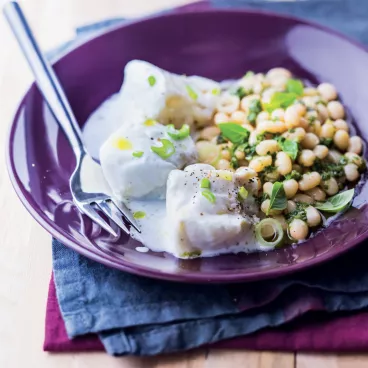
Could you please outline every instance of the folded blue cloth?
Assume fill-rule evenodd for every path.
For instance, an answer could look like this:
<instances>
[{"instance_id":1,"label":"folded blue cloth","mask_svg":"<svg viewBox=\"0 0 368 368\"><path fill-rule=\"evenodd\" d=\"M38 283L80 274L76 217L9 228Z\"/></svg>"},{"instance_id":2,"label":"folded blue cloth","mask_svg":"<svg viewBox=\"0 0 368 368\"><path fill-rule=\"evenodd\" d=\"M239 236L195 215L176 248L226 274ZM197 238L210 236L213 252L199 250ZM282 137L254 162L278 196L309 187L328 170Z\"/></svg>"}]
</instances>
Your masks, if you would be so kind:
<instances>
[{"instance_id":1,"label":"folded blue cloth","mask_svg":"<svg viewBox=\"0 0 368 368\"><path fill-rule=\"evenodd\" d=\"M69 338L96 332L108 353L115 355L133 354L138 355L151 355L186 350L225 339L248 334L269 326L279 326L310 310L339 311L350 311L368 307L368 270L365 263L368 253L363 245L340 259L307 272L280 279L241 285L187 285L149 279L128 274L107 267L90 260L67 248L57 240L53 240L53 267L58 300ZM265 9L289 13L324 23L368 44L368 3L360 0L326 0L291 2L268 2L236 0L212 0L213 7L243 7ZM85 37L96 31L123 21L122 19L115 19L78 29L78 37ZM65 51L72 43L57 51Z\"/></svg>"}]
</instances>

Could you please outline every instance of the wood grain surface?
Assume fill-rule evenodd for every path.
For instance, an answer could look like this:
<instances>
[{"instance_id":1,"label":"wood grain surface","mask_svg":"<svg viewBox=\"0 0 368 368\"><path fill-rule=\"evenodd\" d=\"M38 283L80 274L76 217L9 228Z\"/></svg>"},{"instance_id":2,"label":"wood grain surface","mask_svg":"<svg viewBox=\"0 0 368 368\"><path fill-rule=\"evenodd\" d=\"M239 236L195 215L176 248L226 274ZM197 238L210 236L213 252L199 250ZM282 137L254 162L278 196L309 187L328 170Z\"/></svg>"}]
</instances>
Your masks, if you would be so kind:
<instances>
[{"instance_id":1,"label":"wood grain surface","mask_svg":"<svg viewBox=\"0 0 368 368\"><path fill-rule=\"evenodd\" d=\"M101 353L59 354L50 354L42 352L46 297L51 268L51 238L31 217L22 206L12 189L6 171L4 155L0 154L0 219L2 235L0 250L0 368L32 367L39 368L95 368L99 367L120 368L263 368L359 368L368 367L368 357L355 355L325 355L217 350L201 350L194 352L154 358L137 358L133 357L113 358ZM189 2L184 0L24 0L21 3L43 49L49 49L73 37L75 26L100 20L113 16L133 16ZM20 99L32 81L32 76L3 18L0 15L0 151L4 152L5 144L9 125Z\"/></svg>"}]
</instances>

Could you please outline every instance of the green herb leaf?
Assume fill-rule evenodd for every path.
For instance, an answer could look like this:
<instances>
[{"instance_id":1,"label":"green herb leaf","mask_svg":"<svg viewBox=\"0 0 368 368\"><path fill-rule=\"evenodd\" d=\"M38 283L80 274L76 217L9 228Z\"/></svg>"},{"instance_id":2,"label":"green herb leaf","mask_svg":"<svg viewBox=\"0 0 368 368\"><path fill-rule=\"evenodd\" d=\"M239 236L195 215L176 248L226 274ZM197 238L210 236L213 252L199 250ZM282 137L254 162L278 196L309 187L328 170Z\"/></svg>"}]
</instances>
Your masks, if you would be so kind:
<instances>
[{"instance_id":1,"label":"green herb leaf","mask_svg":"<svg viewBox=\"0 0 368 368\"><path fill-rule=\"evenodd\" d=\"M284 152L287 153L294 161L297 157L299 149L299 146L297 142L292 140L284 139L286 140L279 140L279 145Z\"/></svg>"},{"instance_id":2,"label":"green herb leaf","mask_svg":"<svg viewBox=\"0 0 368 368\"><path fill-rule=\"evenodd\" d=\"M331 138L321 138L320 141L319 145L320 143L320 145L324 145L328 147L329 148L331 147L333 143L333 139Z\"/></svg>"},{"instance_id":3,"label":"green herb leaf","mask_svg":"<svg viewBox=\"0 0 368 368\"><path fill-rule=\"evenodd\" d=\"M234 123L222 123L217 125L220 129L223 137L236 144L241 143L245 140L247 140L248 139L250 134L249 131L238 124Z\"/></svg>"},{"instance_id":4,"label":"green herb leaf","mask_svg":"<svg viewBox=\"0 0 368 368\"><path fill-rule=\"evenodd\" d=\"M159 156L164 159L165 159L171 156L175 153L175 148L173 144L173 143L166 139L161 139L160 141L162 145L161 147L155 146L151 146L151 150Z\"/></svg>"},{"instance_id":5,"label":"green herb leaf","mask_svg":"<svg viewBox=\"0 0 368 368\"><path fill-rule=\"evenodd\" d=\"M142 151L136 151L132 153L133 156L137 158L139 158L143 156L144 152Z\"/></svg>"},{"instance_id":6,"label":"green herb leaf","mask_svg":"<svg viewBox=\"0 0 368 368\"><path fill-rule=\"evenodd\" d=\"M265 104L264 105L265 110L266 110L271 113L273 111L278 108L282 108L286 109L288 106L292 105L298 96L294 93L286 92L275 92L272 96L270 102Z\"/></svg>"},{"instance_id":7,"label":"green herb leaf","mask_svg":"<svg viewBox=\"0 0 368 368\"><path fill-rule=\"evenodd\" d=\"M173 124L169 124L171 125L168 125L168 129L167 133L172 139L177 140L181 140L187 138L190 134L190 129L189 125L185 124L178 130L175 129Z\"/></svg>"},{"instance_id":8,"label":"green herb leaf","mask_svg":"<svg viewBox=\"0 0 368 368\"><path fill-rule=\"evenodd\" d=\"M325 202L316 204L315 207L316 208L322 211L327 212L336 213L341 211L348 207L352 200L354 195L354 189L351 189L337 194L332 197L331 197Z\"/></svg>"},{"instance_id":9,"label":"green herb leaf","mask_svg":"<svg viewBox=\"0 0 368 368\"><path fill-rule=\"evenodd\" d=\"M239 199L244 200L248 197L248 192L245 188L244 186L240 187L238 194L239 198Z\"/></svg>"},{"instance_id":10,"label":"green herb leaf","mask_svg":"<svg viewBox=\"0 0 368 368\"><path fill-rule=\"evenodd\" d=\"M150 86L154 86L156 83L156 78L152 75L148 77L148 82Z\"/></svg>"},{"instance_id":11,"label":"green herb leaf","mask_svg":"<svg viewBox=\"0 0 368 368\"><path fill-rule=\"evenodd\" d=\"M209 179L208 178L204 178L201 180L201 184L200 186L201 188L205 188L209 189L211 188L211 184Z\"/></svg>"},{"instance_id":12,"label":"green herb leaf","mask_svg":"<svg viewBox=\"0 0 368 368\"><path fill-rule=\"evenodd\" d=\"M285 180L288 180L293 179L298 181L302 178L302 174L301 174L297 171L295 170L291 170L293 171L289 174L285 175Z\"/></svg>"},{"instance_id":13,"label":"green herb leaf","mask_svg":"<svg viewBox=\"0 0 368 368\"><path fill-rule=\"evenodd\" d=\"M198 99L198 95L193 89L190 85L186 85L186 89L190 98L194 100L197 100Z\"/></svg>"},{"instance_id":14,"label":"green herb leaf","mask_svg":"<svg viewBox=\"0 0 368 368\"><path fill-rule=\"evenodd\" d=\"M209 202L214 203L216 202L216 198L214 194L214 193L207 189L206 189L202 191L202 194Z\"/></svg>"},{"instance_id":15,"label":"green herb leaf","mask_svg":"<svg viewBox=\"0 0 368 368\"><path fill-rule=\"evenodd\" d=\"M303 83L299 80L295 79L288 79L286 87L287 92L296 94L298 96L302 96L304 91L304 87Z\"/></svg>"},{"instance_id":16,"label":"green herb leaf","mask_svg":"<svg viewBox=\"0 0 368 368\"><path fill-rule=\"evenodd\" d=\"M251 101L249 107L249 113L247 117L247 120L252 124L254 124L256 121L257 115L262 111L262 107L259 99L255 99Z\"/></svg>"},{"instance_id":17,"label":"green herb leaf","mask_svg":"<svg viewBox=\"0 0 368 368\"><path fill-rule=\"evenodd\" d=\"M271 195L269 208L267 212L267 216L269 213L269 211L273 209L278 210L283 210L287 208L287 199L284 188L282 183L276 181L273 185Z\"/></svg>"},{"instance_id":18,"label":"green herb leaf","mask_svg":"<svg viewBox=\"0 0 368 368\"><path fill-rule=\"evenodd\" d=\"M133 213L133 217L136 219L143 219L146 215L146 213L142 211L138 211Z\"/></svg>"},{"instance_id":19,"label":"green herb leaf","mask_svg":"<svg viewBox=\"0 0 368 368\"><path fill-rule=\"evenodd\" d=\"M245 89L244 87L240 87L236 89L232 94L236 95L237 96L241 99L249 94L250 94L250 92L246 90Z\"/></svg>"}]
</instances>

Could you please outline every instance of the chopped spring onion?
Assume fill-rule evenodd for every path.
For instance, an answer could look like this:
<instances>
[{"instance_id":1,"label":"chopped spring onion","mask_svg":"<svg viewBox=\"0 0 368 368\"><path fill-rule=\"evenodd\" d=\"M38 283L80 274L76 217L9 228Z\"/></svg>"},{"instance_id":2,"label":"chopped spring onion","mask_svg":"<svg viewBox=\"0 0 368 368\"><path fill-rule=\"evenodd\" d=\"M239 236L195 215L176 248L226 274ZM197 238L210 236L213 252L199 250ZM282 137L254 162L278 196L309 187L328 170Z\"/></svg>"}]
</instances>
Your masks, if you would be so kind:
<instances>
[{"instance_id":1,"label":"chopped spring onion","mask_svg":"<svg viewBox=\"0 0 368 368\"><path fill-rule=\"evenodd\" d=\"M148 78L148 81L150 86L154 86L156 83L156 78L152 75L151 74Z\"/></svg>"},{"instance_id":2,"label":"chopped spring onion","mask_svg":"<svg viewBox=\"0 0 368 368\"><path fill-rule=\"evenodd\" d=\"M247 189L243 188L245 187L243 186L241 187L240 188L238 194L240 198L240 199L244 200L248 197L248 193Z\"/></svg>"},{"instance_id":3,"label":"chopped spring onion","mask_svg":"<svg viewBox=\"0 0 368 368\"><path fill-rule=\"evenodd\" d=\"M256 225L255 229L256 239L261 245L274 248L282 244L284 236L284 232L282 226L279 221L271 218L266 218L261 221Z\"/></svg>"},{"instance_id":4,"label":"chopped spring onion","mask_svg":"<svg viewBox=\"0 0 368 368\"><path fill-rule=\"evenodd\" d=\"M132 153L133 157L139 158L143 156L144 152L142 151L136 151Z\"/></svg>"},{"instance_id":5,"label":"chopped spring onion","mask_svg":"<svg viewBox=\"0 0 368 368\"><path fill-rule=\"evenodd\" d=\"M206 189L202 191L202 194L209 202L214 203L216 202L216 198L214 194L214 193L207 189Z\"/></svg>"},{"instance_id":6,"label":"chopped spring onion","mask_svg":"<svg viewBox=\"0 0 368 368\"><path fill-rule=\"evenodd\" d=\"M201 183L200 187L203 188L209 189L211 188L211 184L209 179L208 178L204 178L201 181Z\"/></svg>"},{"instance_id":7,"label":"chopped spring onion","mask_svg":"<svg viewBox=\"0 0 368 368\"><path fill-rule=\"evenodd\" d=\"M212 94L215 95L219 95L221 91L219 88L215 88L212 90Z\"/></svg>"},{"instance_id":8,"label":"chopped spring onion","mask_svg":"<svg viewBox=\"0 0 368 368\"><path fill-rule=\"evenodd\" d=\"M173 144L173 143L166 139L161 139L160 142L162 145L161 147L155 146L151 146L151 150L159 156L164 159L168 158L174 154L175 152L175 148Z\"/></svg>"},{"instance_id":9,"label":"chopped spring onion","mask_svg":"<svg viewBox=\"0 0 368 368\"><path fill-rule=\"evenodd\" d=\"M138 211L133 213L133 217L136 219L143 219L146 215L146 213L142 211Z\"/></svg>"},{"instance_id":10,"label":"chopped spring onion","mask_svg":"<svg viewBox=\"0 0 368 368\"><path fill-rule=\"evenodd\" d=\"M190 128L188 124L185 124L178 130L175 129L173 124L169 124L171 125L168 125L168 131L167 133L172 139L177 140L181 140L187 138L190 134Z\"/></svg>"},{"instance_id":11,"label":"chopped spring onion","mask_svg":"<svg viewBox=\"0 0 368 368\"><path fill-rule=\"evenodd\" d=\"M198 161L201 163L205 163L211 165L216 165L219 160L220 160L221 150L220 146L210 142L206 141L200 141L196 143L196 146L198 154Z\"/></svg>"},{"instance_id":12,"label":"chopped spring onion","mask_svg":"<svg viewBox=\"0 0 368 368\"><path fill-rule=\"evenodd\" d=\"M190 98L194 100L197 100L198 99L198 95L193 89L190 85L186 85L186 89Z\"/></svg>"}]
</instances>

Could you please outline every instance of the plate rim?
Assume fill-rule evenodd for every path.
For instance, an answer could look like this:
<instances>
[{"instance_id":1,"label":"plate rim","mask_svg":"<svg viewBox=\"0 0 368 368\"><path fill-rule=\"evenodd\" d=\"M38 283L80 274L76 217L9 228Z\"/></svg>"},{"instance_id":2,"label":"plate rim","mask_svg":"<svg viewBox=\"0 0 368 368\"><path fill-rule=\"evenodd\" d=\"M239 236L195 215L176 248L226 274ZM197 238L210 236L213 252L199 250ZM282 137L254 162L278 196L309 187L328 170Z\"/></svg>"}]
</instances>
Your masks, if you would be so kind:
<instances>
[{"instance_id":1,"label":"plate rim","mask_svg":"<svg viewBox=\"0 0 368 368\"><path fill-rule=\"evenodd\" d=\"M368 237L368 231L360 235L346 245L334 248L318 257L280 268L261 271L252 271L247 274L224 274L218 275L214 274L210 276L196 272L187 272L183 274L155 270L137 263L131 264L121 258L118 264L111 255L105 254L101 255L90 249L86 249L80 242L56 228L56 224L44 214L42 210L37 210L29 193L25 190L17 173L15 167L13 151L13 144L16 127L26 99L31 89L35 87L34 81L24 94L17 106L6 135L5 147L6 153L6 165L9 177L14 190L25 208L42 227L57 240L82 255L97 262L122 271L141 276L157 279L188 283L229 283L250 282L284 276L293 272L303 271L333 259L352 249ZM123 23L115 25L82 40L68 47L52 61L52 65L62 62L63 58L85 45L116 30L159 18L178 16L185 14L212 13L219 13L264 15L298 22L321 30L344 40L368 53L368 47L361 43L335 30L315 22L296 17L270 11L251 9L231 8L233 9L211 8L193 9L193 3L191 8L186 10L187 5L173 9L169 12L145 16L141 18L129 20Z\"/></svg>"}]
</instances>

